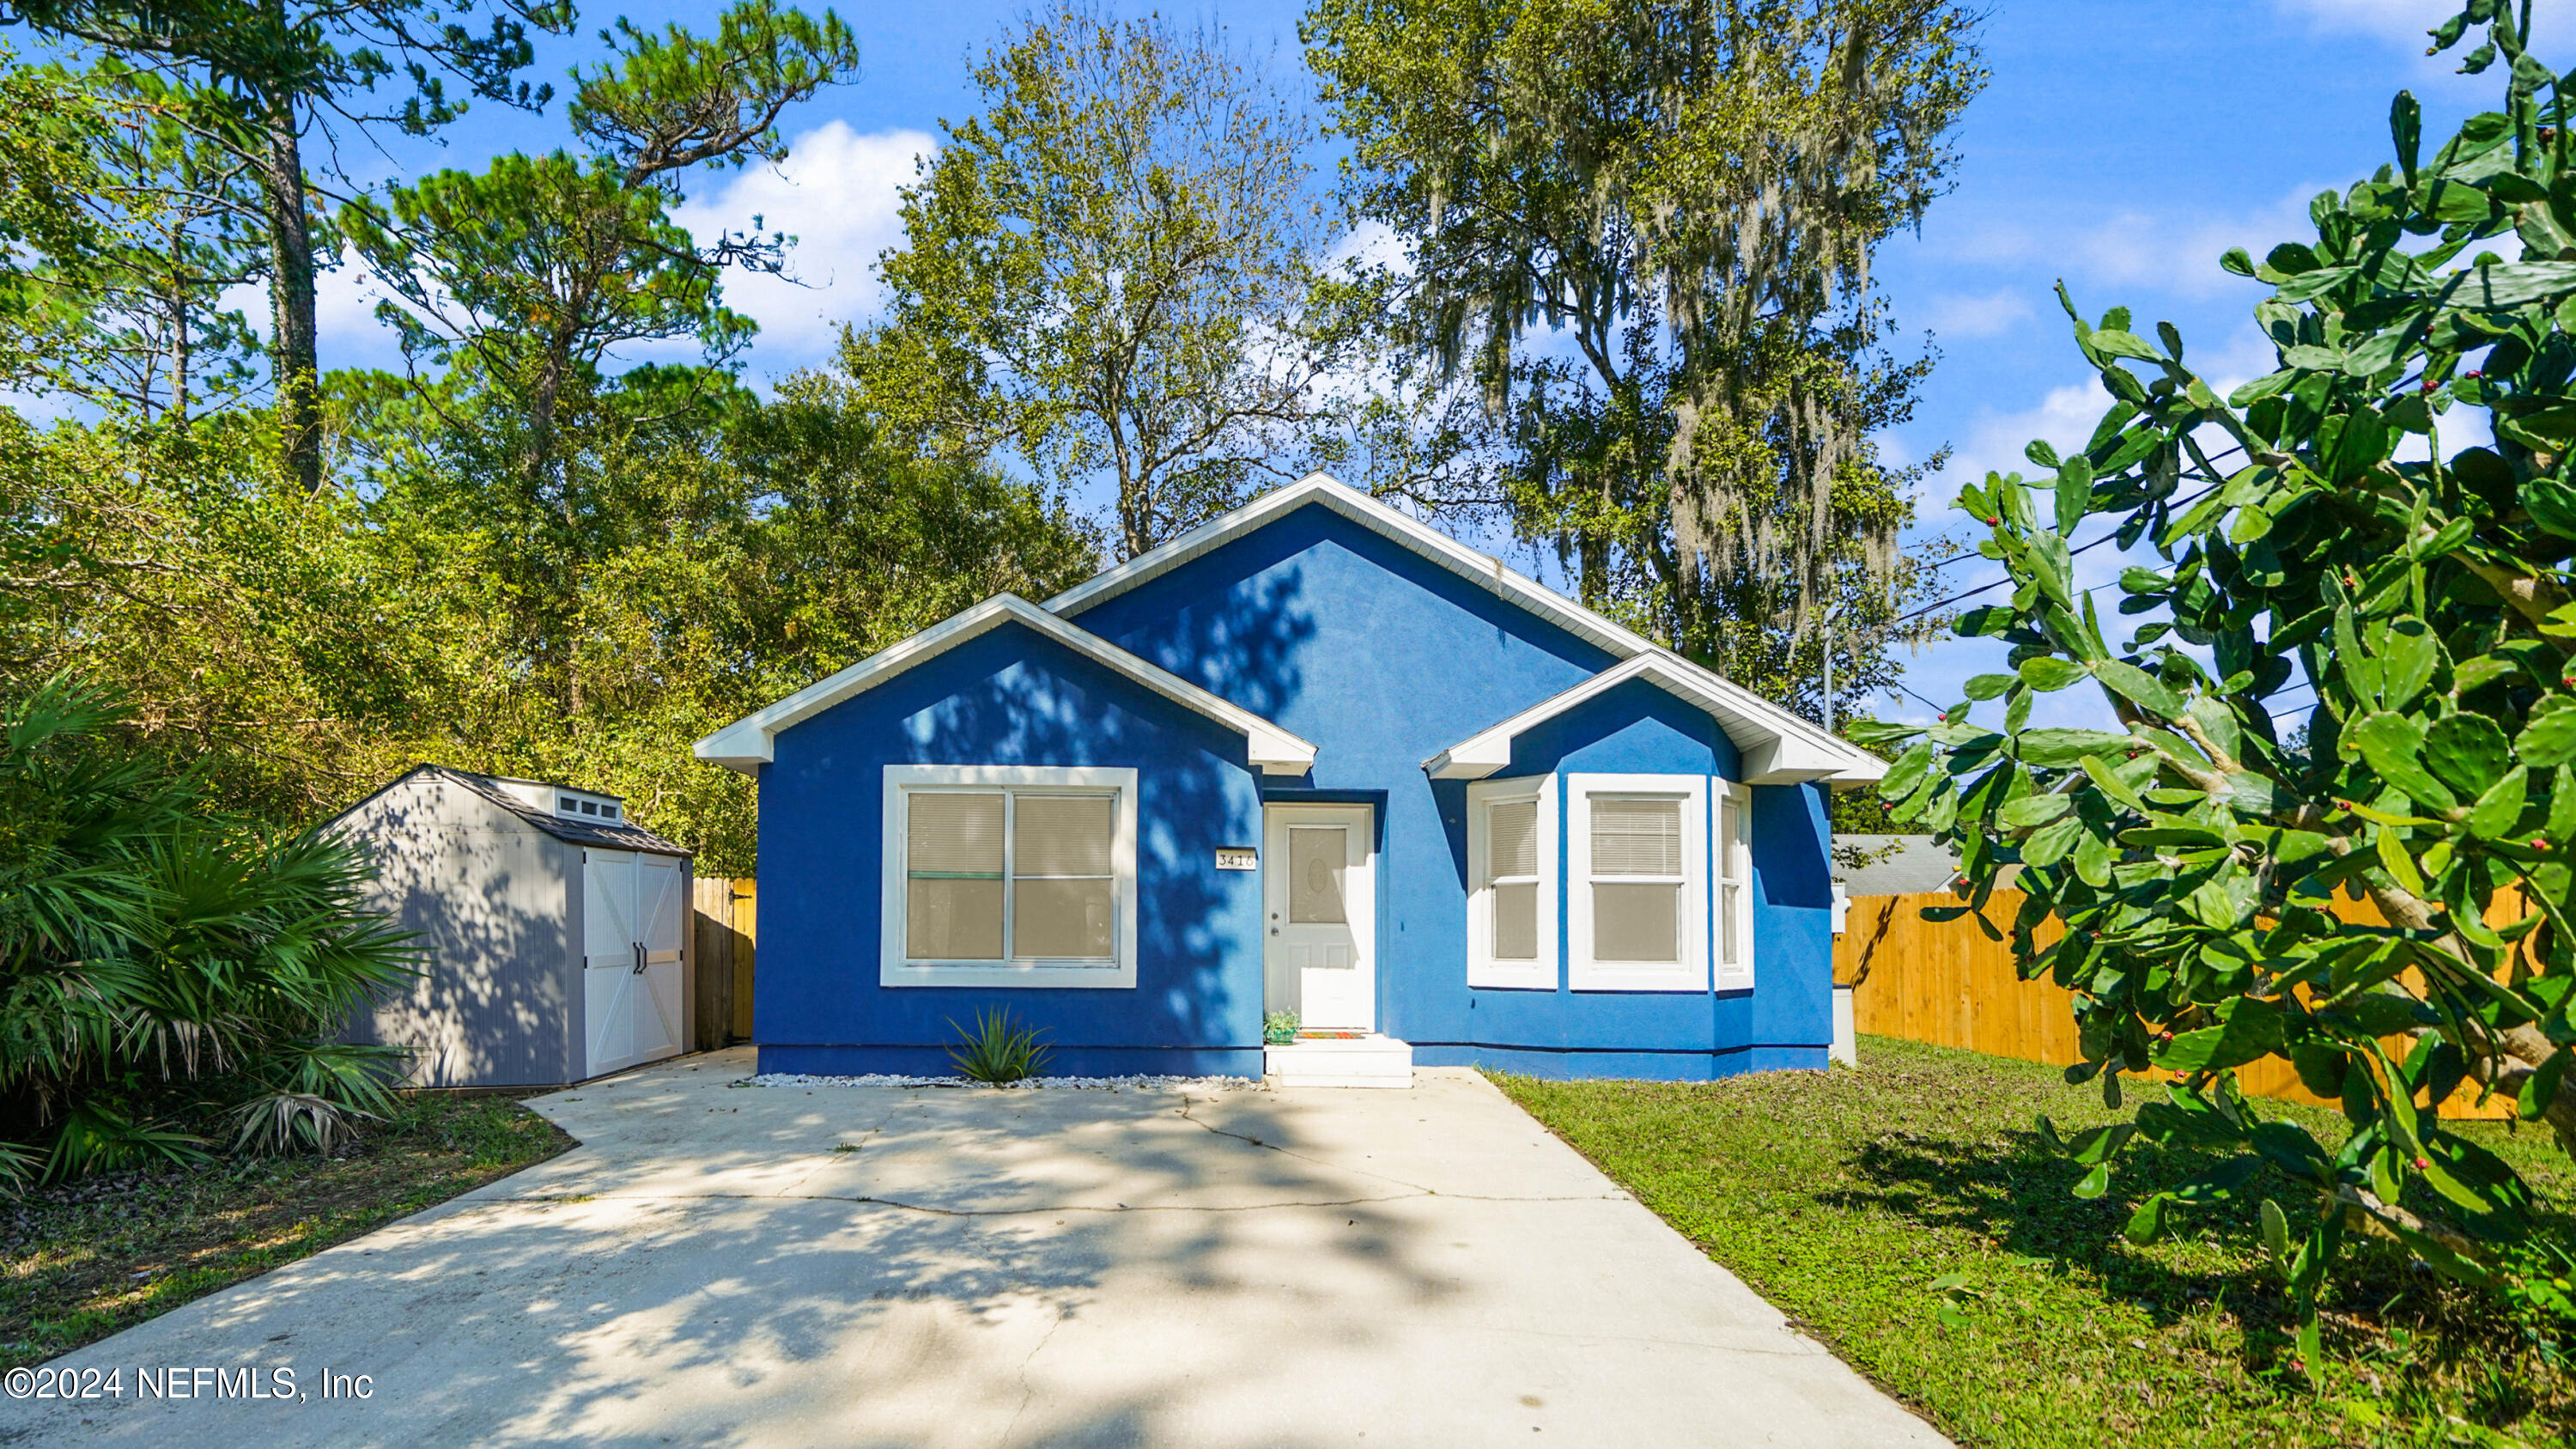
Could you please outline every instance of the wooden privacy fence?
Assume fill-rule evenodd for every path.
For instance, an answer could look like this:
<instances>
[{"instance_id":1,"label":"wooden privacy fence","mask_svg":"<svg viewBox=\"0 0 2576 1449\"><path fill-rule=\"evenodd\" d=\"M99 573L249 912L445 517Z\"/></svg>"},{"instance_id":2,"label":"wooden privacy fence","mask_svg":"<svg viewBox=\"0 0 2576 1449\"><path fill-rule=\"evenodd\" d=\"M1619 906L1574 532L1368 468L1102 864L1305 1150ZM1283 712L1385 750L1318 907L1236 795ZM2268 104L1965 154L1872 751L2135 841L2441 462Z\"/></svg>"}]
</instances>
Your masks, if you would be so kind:
<instances>
[{"instance_id":1,"label":"wooden privacy fence","mask_svg":"<svg viewBox=\"0 0 2576 1449\"><path fill-rule=\"evenodd\" d=\"M1835 938L1835 981L1852 985L1856 1031L2063 1066L2083 1060L2070 993L2048 980L2022 981L2009 939L1992 941L1970 917L1937 923L1921 919L1921 908L1962 904L1948 892L1852 898L1843 934ZM2302 1086L2286 1060L2268 1058L2239 1069L2239 1084L2249 1093L2313 1103L2320 1100ZM2465 1084L2444 1106L2445 1116L2502 1118L2514 1116L2512 1100L2500 1094L2479 1107L2475 1082ZM1997 925L2008 928L2023 900L2019 891L1993 891L1986 913ZM2358 924L2380 925L2383 920L2369 903L2336 899L2336 915ZM2062 932L2053 919L2034 933L2040 948L2052 944ZM2500 921L2520 918L2517 910L2499 912Z\"/></svg>"},{"instance_id":2,"label":"wooden privacy fence","mask_svg":"<svg viewBox=\"0 0 2576 1449\"><path fill-rule=\"evenodd\" d=\"M692 882L693 948L696 965L695 1013L698 1050L710 1050L750 1037L752 1024L752 984L756 936L756 887L751 878L699 877Z\"/></svg>"}]
</instances>

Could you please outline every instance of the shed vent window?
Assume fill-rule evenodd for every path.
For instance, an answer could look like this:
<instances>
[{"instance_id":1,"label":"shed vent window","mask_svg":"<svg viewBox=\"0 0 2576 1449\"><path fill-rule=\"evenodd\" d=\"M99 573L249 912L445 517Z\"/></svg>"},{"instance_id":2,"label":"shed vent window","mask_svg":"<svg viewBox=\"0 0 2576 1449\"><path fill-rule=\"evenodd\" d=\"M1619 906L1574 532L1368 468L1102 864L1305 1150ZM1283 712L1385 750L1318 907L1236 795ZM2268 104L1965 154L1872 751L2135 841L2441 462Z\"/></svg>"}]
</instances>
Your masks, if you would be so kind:
<instances>
[{"instance_id":1,"label":"shed vent window","mask_svg":"<svg viewBox=\"0 0 2576 1449\"><path fill-rule=\"evenodd\" d=\"M901 964L932 969L1060 967L1095 971L1120 964L1123 898L1132 893L1132 850L1121 849L1123 789L921 787L901 790Z\"/></svg>"}]
</instances>

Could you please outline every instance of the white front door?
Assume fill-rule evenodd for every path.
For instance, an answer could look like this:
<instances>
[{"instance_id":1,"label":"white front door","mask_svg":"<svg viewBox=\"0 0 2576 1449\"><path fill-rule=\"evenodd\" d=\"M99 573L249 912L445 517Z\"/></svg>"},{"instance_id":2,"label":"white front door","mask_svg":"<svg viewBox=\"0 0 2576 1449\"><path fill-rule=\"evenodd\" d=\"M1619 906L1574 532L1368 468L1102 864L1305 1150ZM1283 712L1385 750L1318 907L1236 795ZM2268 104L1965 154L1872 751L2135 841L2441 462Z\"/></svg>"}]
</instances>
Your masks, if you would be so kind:
<instances>
[{"instance_id":1,"label":"white front door","mask_svg":"<svg viewBox=\"0 0 2576 1449\"><path fill-rule=\"evenodd\" d=\"M681 1049L681 932L684 926L680 862L667 856L592 848L584 851L584 979L586 1034L586 1077L677 1054Z\"/></svg>"},{"instance_id":2,"label":"white front door","mask_svg":"<svg viewBox=\"0 0 2576 1449\"><path fill-rule=\"evenodd\" d=\"M1265 905L1265 1010L1297 1012L1303 1029L1375 1030L1374 917L1374 869L1372 811L1367 805L1273 805L1266 808L1263 862Z\"/></svg>"}]
</instances>

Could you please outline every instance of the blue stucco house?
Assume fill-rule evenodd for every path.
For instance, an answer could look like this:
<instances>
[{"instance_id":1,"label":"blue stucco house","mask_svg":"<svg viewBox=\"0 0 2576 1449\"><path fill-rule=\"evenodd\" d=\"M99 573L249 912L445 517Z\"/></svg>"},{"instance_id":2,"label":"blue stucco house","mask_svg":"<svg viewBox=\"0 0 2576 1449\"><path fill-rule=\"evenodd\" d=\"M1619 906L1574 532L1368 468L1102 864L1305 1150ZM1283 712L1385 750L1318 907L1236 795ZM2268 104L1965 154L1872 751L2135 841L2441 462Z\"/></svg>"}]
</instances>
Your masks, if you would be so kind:
<instances>
[{"instance_id":1,"label":"blue stucco house","mask_svg":"<svg viewBox=\"0 0 2576 1449\"><path fill-rule=\"evenodd\" d=\"M1265 496L1039 606L1007 594L980 604L699 741L698 756L758 778L761 912L754 1032L762 1072L946 1072L957 1025L997 1007L1042 1030L1065 1074L1285 1074L1302 1081L1409 1082L1411 1064L1479 1064L1544 1075L1699 1079L1756 1069L1824 1066L1832 1028L1828 790L1878 779L1878 759L1411 518L1320 475ZM1310 1036L1264 1060L1264 1011L1294 1011Z\"/></svg>"}]
</instances>

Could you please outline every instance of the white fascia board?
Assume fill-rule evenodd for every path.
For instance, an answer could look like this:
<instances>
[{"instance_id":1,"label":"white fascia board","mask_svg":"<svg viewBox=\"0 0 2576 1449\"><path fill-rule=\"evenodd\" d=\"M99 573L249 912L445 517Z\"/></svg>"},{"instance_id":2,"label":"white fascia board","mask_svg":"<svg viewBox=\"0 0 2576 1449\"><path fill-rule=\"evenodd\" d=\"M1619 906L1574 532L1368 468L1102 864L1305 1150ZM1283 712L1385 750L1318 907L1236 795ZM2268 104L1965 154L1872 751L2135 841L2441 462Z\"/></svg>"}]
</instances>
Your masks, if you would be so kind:
<instances>
[{"instance_id":1,"label":"white fascia board","mask_svg":"<svg viewBox=\"0 0 2576 1449\"><path fill-rule=\"evenodd\" d=\"M1423 769L1434 779L1481 779L1509 765L1512 743L1520 735L1629 680L1646 679L1714 717L1741 753L1743 783L1771 785L1826 780L1845 786L1872 782L1884 774L1885 762L1671 652L1653 648L1486 729L1424 762Z\"/></svg>"},{"instance_id":2,"label":"white fascia board","mask_svg":"<svg viewBox=\"0 0 2576 1449\"><path fill-rule=\"evenodd\" d=\"M697 758L749 773L774 759L774 734L1007 622L1021 624L1246 737L1248 762L1266 774L1302 774L1312 767L1315 745L1013 594L1003 593L891 646L700 740L693 748Z\"/></svg>"}]
</instances>

